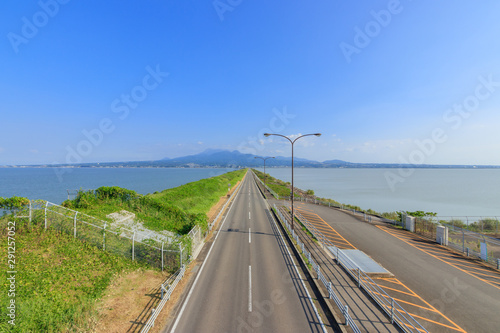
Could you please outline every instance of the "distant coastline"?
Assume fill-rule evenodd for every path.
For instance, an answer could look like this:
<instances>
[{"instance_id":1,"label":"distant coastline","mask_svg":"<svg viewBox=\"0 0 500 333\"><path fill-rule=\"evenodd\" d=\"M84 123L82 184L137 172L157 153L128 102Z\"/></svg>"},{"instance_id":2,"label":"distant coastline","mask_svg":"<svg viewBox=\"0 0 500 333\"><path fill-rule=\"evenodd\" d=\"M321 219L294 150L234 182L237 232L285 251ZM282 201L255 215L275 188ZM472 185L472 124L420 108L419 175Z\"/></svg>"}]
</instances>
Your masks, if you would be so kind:
<instances>
[{"instance_id":1,"label":"distant coastline","mask_svg":"<svg viewBox=\"0 0 500 333\"><path fill-rule=\"evenodd\" d=\"M180 157L171 159L167 158L153 161L104 162L99 163L53 164L23 165L0 165L0 168L235 168L259 167L263 165L262 159L256 159L257 155L249 154L244 154L238 151L218 150L208 150L199 154ZM500 166L496 165L453 165L431 164L362 163L356 163L339 160L329 160L321 162L317 161L299 158L294 158L294 167L303 168L372 168L403 169L425 168L426 169L498 169ZM290 167L291 163L290 157L284 157L279 156L267 160L266 167Z\"/></svg>"}]
</instances>

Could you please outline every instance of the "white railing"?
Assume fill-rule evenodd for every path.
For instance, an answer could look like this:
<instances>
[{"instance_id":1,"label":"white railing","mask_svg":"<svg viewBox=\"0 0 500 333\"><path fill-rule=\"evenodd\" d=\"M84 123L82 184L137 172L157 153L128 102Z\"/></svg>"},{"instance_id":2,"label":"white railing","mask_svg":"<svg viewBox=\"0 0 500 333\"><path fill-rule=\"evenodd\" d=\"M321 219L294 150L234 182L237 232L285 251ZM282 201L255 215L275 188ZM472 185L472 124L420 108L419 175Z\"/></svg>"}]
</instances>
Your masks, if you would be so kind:
<instances>
[{"instance_id":1,"label":"white railing","mask_svg":"<svg viewBox=\"0 0 500 333\"><path fill-rule=\"evenodd\" d=\"M141 331L141 333L147 333L153 327L158 316L161 312L165 304L170 298L171 295L180 281L183 277L185 272L185 266L183 265L180 270L176 273L165 283L160 286L161 292L161 300L156 308L152 309L152 313L149 319ZM168 282L172 280L173 278L173 282Z\"/></svg>"},{"instance_id":2,"label":"white railing","mask_svg":"<svg viewBox=\"0 0 500 333\"><path fill-rule=\"evenodd\" d=\"M305 218L300 213L296 212L296 216L303 225L326 247L331 249L331 253L335 256L338 264L342 266L347 273L358 283L358 287L364 289L389 317L393 323L395 323L405 332L427 332L427 330L395 300L390 296L375 282L365 273L349 258L336 246L330 241Z\"/></svg>"},{"instance_id":3,"label":"white railing","mask_svg":"<svg viewBox=\"0 0 500 333\"><path fill-rule=\"evenodd\" d=\"M329 298L334 300L335 303L343 315L345 320L345 324L350 327L355 332L361 332L352 318L349 313L348 306L343 304L333 290L331 283L326 278L321 271L320 266L316 264L312 258L311 254L306 249L304 243L301 242L298 234L294 232L291 228L286 218L282 214L280 210L279 211L274 203L274 209L277 214L281 224L285 227L295 241L300 252L306 257L308 262L316 273L319 280L323 283L329 294Z\"/></svg>"}]
</instances>

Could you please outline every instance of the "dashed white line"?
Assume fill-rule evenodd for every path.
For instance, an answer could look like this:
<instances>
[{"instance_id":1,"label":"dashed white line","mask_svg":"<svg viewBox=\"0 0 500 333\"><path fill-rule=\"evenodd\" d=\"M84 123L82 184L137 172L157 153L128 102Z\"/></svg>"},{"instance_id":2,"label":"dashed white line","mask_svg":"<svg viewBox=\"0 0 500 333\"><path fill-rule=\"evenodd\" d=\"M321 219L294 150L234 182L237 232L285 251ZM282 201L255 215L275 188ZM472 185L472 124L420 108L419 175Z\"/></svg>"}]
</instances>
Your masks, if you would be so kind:
<instances>
[{"instance_id":1,"label":"dashed white line","mask_svg":"<svg viewBox=\"0 0 500 333\"><path fill-rule=\"evenodd\" d=\"M251 243L251 228L249 228L249 243Z\"/></svg>"},{"instance_id":2,"label":"dashed white line","mask_svg":"<svg viewBox=\"0 0 500 333\"><path fill-rule=\"evenodd\" d=\"M251 265L249 265L249 306L248 311L251 312L252 312L252 291L251 274Z\"/></svg>"}]
</instances>

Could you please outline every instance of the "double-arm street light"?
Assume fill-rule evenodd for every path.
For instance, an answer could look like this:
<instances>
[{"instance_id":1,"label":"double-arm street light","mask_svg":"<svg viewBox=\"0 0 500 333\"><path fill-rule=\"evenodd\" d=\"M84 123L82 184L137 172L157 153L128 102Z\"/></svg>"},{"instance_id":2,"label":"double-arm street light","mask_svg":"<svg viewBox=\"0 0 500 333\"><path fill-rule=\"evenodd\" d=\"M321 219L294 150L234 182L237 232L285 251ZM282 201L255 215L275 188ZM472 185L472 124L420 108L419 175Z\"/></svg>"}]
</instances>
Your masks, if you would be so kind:
<instances>
[{"instance_id":1,"label":"double-arm street light","mask_svg":"<svg viewBox=\"0 0 500 333\"><path fill-rule=\"evenodd\" d=\"M280 134L264 133L264 137L268 137L272 135L282 137L286 139L291 143L292 147L292 176L291 187L292 185L291 194L291 225L292 231L294 228L294 148L294 143L299 139L306 136L317 136L317 137L321 136L321 133L308 134L302 135L298 137L293 140L286 136Z\"/></svg>"},{"instance_id":2,"label":"double-arm street light","mask_svg":"<svg viewBox=\"0 0 500 333\"><path fill-rule=\"evenodd\" d=\"M265 170L266 160L272 158L276 158L274 157L267 157L265 158L261 157L257 157L257 156L253 158L258 159L262 159L264 162L264 185L266 185L266 181L267 177Z\"/></svg>"}]
</instances>

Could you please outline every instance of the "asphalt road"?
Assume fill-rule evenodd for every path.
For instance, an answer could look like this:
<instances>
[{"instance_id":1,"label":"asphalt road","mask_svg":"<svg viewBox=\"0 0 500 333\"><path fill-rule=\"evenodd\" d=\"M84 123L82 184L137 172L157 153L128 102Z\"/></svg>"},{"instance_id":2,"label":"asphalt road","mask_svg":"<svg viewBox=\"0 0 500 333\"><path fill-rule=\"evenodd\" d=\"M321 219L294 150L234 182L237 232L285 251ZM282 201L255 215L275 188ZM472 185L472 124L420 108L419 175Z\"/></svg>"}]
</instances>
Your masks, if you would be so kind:
<instances>
[{"instance_id":1,"label":"asphalt road","mask_svg":"<svg viewBox=\"0 0 500 333\"><path fill-rule=\"evenodd\" d=\"M219 230L203 264L200 268L191 289L180 307L179 313L168 329L171 332L323 332L324 327L320 322L313 304L306 291L277 228L252 178L246 176L232 206L220 226Z\"/></svg>"},{"instance_id":2,"label":"asphalt road","mask_svg":"<svg viewBox=\"0 0 500 333\"><path fill-rule=\"evenodd\" d=\"M427 302L424 306L416 307L412 305L413 301L401 304L416 316L420 316L416 318L423 324L432 326L431 332L459 332L460 330L444 320L435 318L435 323L430 321L425 310L430 305L467 332L500 332L500 289L466 273L466 270L475 264L468 262L459 255L452 256L452 261L460 270L438 259L446 255L446 249L440 249L437 245L429 244L422 240L426 248L436 248L438 255L432 256L408 244L380 228L361 221L345 213L325 207L308 204L297 205L318 215L331 226L351 244L366 253L395 275L401 282ZM481 274L495 276L495 271L483 269ZM405 301L404 294L400 293L399 297ZM387 285L395 290L395 285ZM404 293L412 293L406 289ZM438 322L446 324L440 326Z\"/></svg>"}]
</instances>

